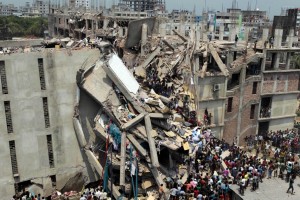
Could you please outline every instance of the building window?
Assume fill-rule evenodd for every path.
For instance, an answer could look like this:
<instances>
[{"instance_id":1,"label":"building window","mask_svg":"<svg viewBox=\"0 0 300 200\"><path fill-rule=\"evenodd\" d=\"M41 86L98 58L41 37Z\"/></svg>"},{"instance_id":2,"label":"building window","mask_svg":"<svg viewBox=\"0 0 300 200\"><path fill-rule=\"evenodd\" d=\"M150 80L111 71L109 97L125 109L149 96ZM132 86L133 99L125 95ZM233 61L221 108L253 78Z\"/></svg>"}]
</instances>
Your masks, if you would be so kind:
<instances>
[{"instance_id":1,"label":"building window","mask_svg":"<svg viewBox=\"0 0 300 200\"><path fill-rule=\"evenodd\" d=\"M229 97L228 100L227 108L227 112L232 112L232 111L233 97Z\"/></svg>"},{"instance_id":2,"label":"building window","mask_svg":"<svg viewBox=\"0 0 300 200\"><path fill-rule=\"evenodd\" d=\"M39 58L38 61L39 74L40 80L40 84L41 90L46 90L45 76L44 71L43 59L41 58Z\"/></svg>"},{"instance_id":3,"label":"building window","mask_svg":"<svg viewBox=\"0 0 300 200\"><path fill-rule=\"evenodd\" d=\"M11 111L10 102L8 101L4 101L4 107L6 120L7 130L8 133L13 133L13 129L12 120Z\"/></svg>"},{"instance_id":4,"label":"building window","mask_svg":"<svg viewBox=\"0 0 300 200\"><path fill-rule=\"evenodd\" d=\"M257 87L258 83L257 82L253 82L252 94L257 94Z\"/></svg>"},{"instance_id":5,"label":"building window","mask_svg":"<svg viewBox=\"0 0 300 200\"><path fill-rule=\"evenodd\" d=\"M7 80L6 75L5 63L4 61L0 61L0 73L1 79L2 93L4 94L8 94Z\"/></svg>"},{"instance_id":6,"label":"building window","mask_svg":"<svg viewBox=\"0 0 300 200\"><path fill-rule=\"evenodd\" d=\"M49 128L50 126L49 111L48 106L48 102L47 97L43 97L42 100L43 98L43 106L44 114L45 128Z\"/></svg>"},{"instance_id":7,"label":"building window","mask_svg":"<svg viewBox=\"0 0 300 200\"><path fill-rule=\"evenodd\" d=\"M251 104L250 118L250 119L254 119L255 111L255 107L256 107L254 103L252 106Z\"/></svg>"},{"instance_id":8,"label":"building window","mask_svg":"<svg viewBox=\"0 0 300 200\"><path fill-rule=\"evenodd\" d=\"M18 176L18 168L17 159L15 145L15 141L13 140L11 141L9 141L10 155L11 159L12 171L14 176Z\"/></svg>"},{"instance_id":9,"label":"building window","mask_svg":"<svg viewBox=\"0 0 300 200\"><path fill-rule=\"evenodd\" d=\"M47 144L48 150L49 164L50 168L54 168L55 164L54 163L53 146L52 145L52 137L51 135L47 135Z\"/></svg>"}]
</instances>

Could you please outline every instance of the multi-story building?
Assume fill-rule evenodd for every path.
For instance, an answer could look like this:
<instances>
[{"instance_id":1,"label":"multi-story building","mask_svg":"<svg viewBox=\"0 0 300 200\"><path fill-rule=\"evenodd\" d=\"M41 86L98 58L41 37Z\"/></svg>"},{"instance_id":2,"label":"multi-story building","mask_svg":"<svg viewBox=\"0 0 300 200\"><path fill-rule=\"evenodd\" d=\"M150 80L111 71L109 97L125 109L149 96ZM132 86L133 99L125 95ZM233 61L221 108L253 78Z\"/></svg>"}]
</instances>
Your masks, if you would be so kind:
<instances>
[{"instance_id":1,"label":"multi-story building","mask_svg":"<svg viewBox=\"0 0 300 200\"><path fill-rule=\"evenodd\" d=\"M4 16L8 16L13 15L13 14L18 12L19 11L18 7L17 7L13 4L9 4L5 5L1 3L0 8L0 15Z\"/></svg>"},{"instance_id":2,"label":"multi-story building","mask_svg":"<svg viewBox=\"0 0 300 200\"><path fill-rule=\"evenodd\" d=\"M43 15L48 15L49 13L49 9L50 9L49 5L49 1L45 0L35 0L34 4L33 2L33 7L38 10L38 12L42 14Z\"/></svg>"},{"instance_id":3,"label":"multi-story building","mask_svg":"<svg viewBox=\"0 0 300 200\"><path fill-rule=\"evenodd\" d=\"M121 0L121 3L125 4L129 7L134 11L139 11L156 10L165 10L165 1L163 0Z\"/></svg>"},{"instance_id":4,"label":"multi-story building","mask_svg":"<svg viewBox=\"0 0 300 200\"><path fill-rule=\"evenodd\" d=\"M74 110L76 91L76 73L88 58L92 63L99 58L99 50L89 50L85 49L84 51L69 51L68 54L65 50L55 51L52 50L41 52L14 53L10 55L0 55L0 74L1 78L0 87L0 145L1 149L0 158L1 175L0 180L0 193L2 199L10 199L16 191L26 191L30 186L41 188L41 194L44 196L50 196L54 188L61 190L64 186L68 187L67 183L70 178L79 175L79 179L76 178L76 184L72 183L72 187L76 186L78 182L81 189L88 176L93 179L91 175L92 171L87 175L86 167L74 131L72 118L74 114ZM17 44L21 45L21 41Z\"/></svg>"},{"instance_id":5,"label":"multi-story building","mask_svg":"<svg viewBox=\"0 0 300 200\"><path fill-rule=\"evenodd\" d=\"M300 53L300 48L292 47L294 35L290 34L286 41L282 41L283 29L275 29L274 48L265 48L261 47L255 51L249 48L246 55L238 48L234 46L230 47L225 51L217 52L212 45L208 45L208 57L204 57L200 54L195 56L195 84L200 86L196 93L199 117L202 121L205 110L211 113L211 122L210 126L217 137L225 139L229 143L236 142L243 145L245 136L259 134L263 135L270 131L292 129L294 125L295 114L298 107L297 100L300 88L300 71L293 62L293 55ZM268 36L266 28L263 40L267 39ZM288 44L283 47L282 44Z\"/></svg>"},{"instance_id":6,"label":"multi-story building","mask_svg":"<svg viewBox=\"0 0 300 200\"><path fill-rule=\"evenodd\" d=\"M88 9L92 8L91 7L91 1L89 0L75 0L75 7L82 7Z\"/></svg>"}]
</instances>

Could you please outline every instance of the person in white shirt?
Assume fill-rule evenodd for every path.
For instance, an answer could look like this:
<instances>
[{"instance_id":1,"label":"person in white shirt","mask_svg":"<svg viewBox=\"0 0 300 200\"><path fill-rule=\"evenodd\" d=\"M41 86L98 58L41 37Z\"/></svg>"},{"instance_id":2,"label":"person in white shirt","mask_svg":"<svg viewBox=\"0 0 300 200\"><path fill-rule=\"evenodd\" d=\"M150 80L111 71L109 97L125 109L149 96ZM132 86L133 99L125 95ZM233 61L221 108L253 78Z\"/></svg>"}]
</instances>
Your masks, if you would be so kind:
<instances>
[{"instance_id":1,"label":"person in white shirt","mask_svg":"<svg viewBox=\"0 0 300 200\"><path fill-rule=\"evenodd\" d=\"M79 200L87 200L82 194L81 197Z\"/></svg>"},{"instance_id":2,"label":"person in white shirt","mask_svg":"<svg viewBox=\"0 0 300 200\"><path fill-rule=\"evenodd\" d=\"M197 197L197 200L202 200L203 196L203 195L199 193Z\"/></svg>"}]
</instances>

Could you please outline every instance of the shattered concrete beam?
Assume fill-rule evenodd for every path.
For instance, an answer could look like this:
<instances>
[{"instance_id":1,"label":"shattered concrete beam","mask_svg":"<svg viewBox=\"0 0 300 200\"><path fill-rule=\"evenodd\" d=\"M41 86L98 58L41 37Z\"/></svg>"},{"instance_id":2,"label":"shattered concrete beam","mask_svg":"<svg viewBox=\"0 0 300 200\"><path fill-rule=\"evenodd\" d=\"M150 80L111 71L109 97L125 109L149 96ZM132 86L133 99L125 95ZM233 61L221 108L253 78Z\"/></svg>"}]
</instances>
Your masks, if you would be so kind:
<instances>
[{"instance_id":1,"label":"shattered concrete beam","mask_svg":"<svg viewBox=\"0 0 300 200\"><path fill-rule=\"evenodd\" d=\"M106 73L108 76L114 83L126 98L133 106L136 110L137 112L142 113L144 112L144 109L140 106L139 106L135 100L128 91L118 78L119 77L116 77L114 73L113 73L109 67L105 66L103 68Z\"/></svg>"},{"instance_id":2,"label":"shattered concrete beam","mask_svg":"<svg viewBox=\"0 0 300 200\"><path fill-rule=\"evenodd\" d=\"M189 40L187 39L176 31L174 30L172 30L175 34L181 38L184 42L187 42Z\"/></svg>"},{"instance_id":3,"label":"shattered concrete beam","mask_svg":"<svg viewBox=\"0 0 300 200\"><path fill-rule=\"evenodd\" d=\"M167 97L160 95L160 97L159 97L162 102L168 104L172 101Z\"/></svg>"},{"instance_id":4,"label":"shattered concrete beam","mask_svg":"<svg viewBox=\"0 0 300 200\"><path fill-rule=\"evenodd\" d=\"M150 113L149 116L150 114L150 118L154 118L167 119L171 116L169 115L168 115L160 113Z\"/></svg>"},{"instance_id":5,"label":"shattered concrete beam","mask_svg":"<svg viewBox=\"0 0 300 200\"><path fill-rule=\"evenodd\" d=\"M154 180L155 179L157 186L161 186L159 185L164 184L164 191L166 191L166 185L164 183L163 179L162 179L160 174L157 168L152 166L149 164L148 165L149 169L153 175Z\"/></svg>"},{"instance_id":6,"label":"shattered concrete beam","mask_svg":"<svg viewBox=\"0 0 300 200\"><path fill-rule=\"evenodd\" d=\"M146 69L153 59L160 53L161 49L162 48L158 46L155 51L152 52L149 56L139 67L143 67L142 68Z\"/></svg>"},{"instance_id":7,"label":"shattered concrete beam","mask_svg":"<svg viewBox=\"0 0 300 200\"><path fill-rule=\"evenodd\" d=\"M77 137L80 147L83 148L87 145L87 142L84 136L84 135L81 124L80 123L78 119L77 118L73 118L73 123L76 135L77 135Z\"/></svg>"},{"instance_id":8,"label":"shattered concrete beam","mask_svg":"<svg viewBox=\"0 0 300 200\"><path fill-rule=\"evenodd\" d=\"M125 181L125 170L126 154L126 132L122 132L121 139L121 152L120 169L120 185L121 187L125 187L126 182Z\"/></svg>"},{"instance_id":9,"label":"shattered concrete beam","mask_svg":"<svg viewBox=\"0 0 300 200\"><path fill-rule=\"evenodd\" d=\"M152 130L153 130L152 127L150 116L151 115L147 114L145 116L145 123L147 135L148 143L149 144L150 152L151 162L154 167L159 167L159 163L157 153L156 147L154 139L151 134Z\"/></svg>"},{"instance_id":10,"label":"shattered concrete beam","mask_svg":"<svg viewBox=\"0 0 300 200\"><path fill-rule=\"evenodd\" d=\"M140 113L138 116L126 123L122 126L123 131L124 130L128 130L137 124L144 119L144 115L145 117L144 113Z\"/></svg>"},{"instance_id":11,"label":"shattered concrete beam","mask_svg":"<svg viewBox=\"0 0 300 200\"><path fill-rule=\"evenodd\" d=\"M95 169L100 176L102 175L103 171L103 169L96 157L90 150L85 149L85 153L87 156L90 163ZM120 193L118 189L114 184L111 184L111 181L112 180L108 180L108 188L111 192L112 191L113 196L117 199L120 195ZM112 185L112 189L111 186L111 185Z\"/></svg>"},{"instance_id":12,"label":"shattered concrete beam","mask_svg":"<svg viewBox=\"0 0 300 200\"><path fill-rule=\"evenodd\" d=\"M135 138L132 134L127 134L127 137L129 140L141 155L145 157L148 157L148 153L147 152L140 144Z\"/></svg>"},{"instance_id":13,"label":"shattered concrete beam","mask_svg":"<svg viewBox=\"0 0 300 200\"><path fill-rule=\"evenodd\" d=\"M229 76L229 72L226 66L221 59L215 48L210 44L209 45L209 49L213 57L221 71L223 72L224 76Z\"/></svg>"},{"instance_id":14,"label":"shattered concrete beam","mask_svg":"<svg viewBox=\"0 0 300 200\"><path fill-rule=\"evenodd\" d=\"M168 42L164 39L162 39L162 42L166 45L173 51L176 49Z\"/></svg>"}]
</instances>

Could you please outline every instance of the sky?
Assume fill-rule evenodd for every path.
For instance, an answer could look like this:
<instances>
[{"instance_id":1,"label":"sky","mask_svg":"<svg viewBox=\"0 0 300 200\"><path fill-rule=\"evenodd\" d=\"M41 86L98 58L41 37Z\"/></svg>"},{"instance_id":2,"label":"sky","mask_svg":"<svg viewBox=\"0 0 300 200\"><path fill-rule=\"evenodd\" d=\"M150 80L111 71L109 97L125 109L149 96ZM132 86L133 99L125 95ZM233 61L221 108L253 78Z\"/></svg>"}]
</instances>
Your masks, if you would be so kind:
<instances>
[{"instance_id":1,"label":"sky","mask_svg":"<svg viewBox=\"0 0 300 200\"><path fill-rule=\"evenodd\" d=\"M206 7L208 9L218 11L222 11L222 6L224 9L224 11L228 8L232 6L232 0L166 0L167 10L178 9L182 9L191 10L191 11L195 8L197 14L201 14L203 9ZM260 10L266 10L270 16L280 15L282 7L300 7L300 0L236 0L239 8L243 9L247 9L249 2L254 10L256 4ZM18 6L23 5L27 2L33 2L33 0L0 0L0 2L6 3L13 3ZM114 1L116 4L119 0L97 0L102 2L106 1L107 6L111 5ZM64 2L66 0L52 0L53 2L58 1Z\"/></svg>"}]
</instances>

